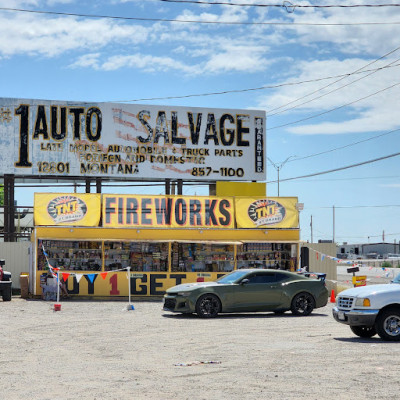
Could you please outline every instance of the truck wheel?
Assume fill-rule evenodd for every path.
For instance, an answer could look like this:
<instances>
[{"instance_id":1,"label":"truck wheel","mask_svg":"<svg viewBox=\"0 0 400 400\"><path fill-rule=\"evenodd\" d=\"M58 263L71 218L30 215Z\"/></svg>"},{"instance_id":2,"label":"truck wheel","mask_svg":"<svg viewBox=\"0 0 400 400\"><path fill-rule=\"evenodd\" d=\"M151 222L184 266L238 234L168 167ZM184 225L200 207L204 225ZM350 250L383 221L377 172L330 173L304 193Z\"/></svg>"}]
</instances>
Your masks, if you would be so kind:
<instances>
[{"instance_id":1,"label":"truck wheel","mask_svg":"<svg viewBox=\"0 0 400 400\"><path fill-rule=\"evenodd\" d=\"M375 325L376 330L381 339L388 341L400 341L400 309L391 308L383 311L378 315Z\"/></svg>"},{"instance_id":2,"label":"truck wheel","mask_svg":"<svg viewBox=\"0 0 400 400\"><path fill-rule=\"evenodd\" d=\"M354 334L362 338L370 338L377 334L375 327L374 326L370 327L366 326L350 326L350 328Z\"/></svg>"},{"instance_id":3,"label":"truck wheel","mask_svg":"<svg viewBox=\"0 0 400 400\"><path fill-rule=\"evenodd\" d=\"M11 301L12 295L12 289L10 284L8 287L4 288L3 292L2 293L2 297L3 301Z\"/></svg>"}]
</instances>

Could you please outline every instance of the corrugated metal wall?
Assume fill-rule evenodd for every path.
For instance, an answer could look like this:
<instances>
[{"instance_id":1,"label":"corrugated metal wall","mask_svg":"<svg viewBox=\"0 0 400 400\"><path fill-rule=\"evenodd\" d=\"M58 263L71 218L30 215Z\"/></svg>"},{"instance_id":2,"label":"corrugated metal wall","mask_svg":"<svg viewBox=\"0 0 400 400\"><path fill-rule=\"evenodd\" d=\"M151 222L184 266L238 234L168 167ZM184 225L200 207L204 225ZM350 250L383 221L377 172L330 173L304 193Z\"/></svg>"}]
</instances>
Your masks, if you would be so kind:
<instances>
[{"instance_id":1,"label":"corrugated metal wall","mask_svg":"<svg viewBox=\"0 0 400 400\"><path fill-rule=\"evenodd\" d=\"M314 272L319 272L327 274L327 286L329 291L334 290L337 294L337 262L327 257L322 260L321 254L327 255L332 257L336 257L336 244L332 243L302 243L301 247L309 247L309 271ZM318 253L318 259L317 256L317 251Z\"/></svg>"},{"instance_id":2,"label":"corrugated metal wall","mask_svg":"<svg viewBox=\"0 0 400 400\"><path fill-rule=\"evenodd\" d=\"M27 273L29 272L29 254L31 243L29 242L0 242L0 259L5 259L5 270L11 272L12 276L12 284L13 288L20 288L20 281L19 277L22 272Z\"/></svg>"}]
</instances>

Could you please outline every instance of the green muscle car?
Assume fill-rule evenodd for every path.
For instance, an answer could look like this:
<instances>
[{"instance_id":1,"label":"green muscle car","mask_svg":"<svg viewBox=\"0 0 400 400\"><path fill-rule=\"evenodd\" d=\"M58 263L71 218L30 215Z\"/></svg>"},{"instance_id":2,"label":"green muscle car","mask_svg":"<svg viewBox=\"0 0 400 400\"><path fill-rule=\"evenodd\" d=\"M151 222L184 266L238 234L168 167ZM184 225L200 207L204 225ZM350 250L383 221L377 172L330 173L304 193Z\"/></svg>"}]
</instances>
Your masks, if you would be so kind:
<instances>
[{"instance_id":1,"label":"green muscle car","mask_svg":"<svg viewBox=\"0 0 400 400\"><path fill-rule=\"evenodd\" d=\"M295 315L308 315L316 308L326 306L328 299L328 293L324 279L317 279L288 271L261 269L241 269L232 272L220 278L214 282L204 282L181 284L168 289L164 297L164 306L162 310L181 313L197 313L198 317L209 318L214 317L221 313L271 311L279 314L289 310Z\"/></svg>"}]
</instances>

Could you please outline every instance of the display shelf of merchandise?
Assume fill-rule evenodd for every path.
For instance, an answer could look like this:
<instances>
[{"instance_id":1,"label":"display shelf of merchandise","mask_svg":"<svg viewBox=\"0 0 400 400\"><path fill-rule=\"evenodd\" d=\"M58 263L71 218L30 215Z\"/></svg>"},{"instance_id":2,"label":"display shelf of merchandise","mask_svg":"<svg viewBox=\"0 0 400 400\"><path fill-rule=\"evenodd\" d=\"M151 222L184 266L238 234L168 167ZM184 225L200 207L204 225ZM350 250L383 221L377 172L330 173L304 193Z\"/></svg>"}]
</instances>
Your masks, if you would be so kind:
<instances>
[{"instance_id":1,"label":"display shelf of merchandise","mask_svg":"<svg viewBox=\"0 0 400 400\"><path fill-rule=\"evenodd\" d=\"M166 243L129 242L105 242L104 247L104 258L105 270L115 270L130 267L132 271L167 271L168 267L168 244Z\"/></svg>"},{"instance_id":2,"label":"display shelf of merchandise","mask_svg":"<svg viewBox=\"0 0 400 400\"><path fill-rule=\"evenodd\" d=\"M53 267L57 267L67 270L80 270L97 271L101 270L104 263L104 271L118 270L130 267L131 271L168 271L170 244L163 242L85 241L41 240L38 247L38 270L46 270L48 261ZM291 244L283 243L246 243L236 246L236 254L234 245L202 243L187 243L173 242L171 246L171 272L228 272L234 269L236 261L237 268L276 268L289 269L296 265L296 249ZM46 258L42 250L45 250Z\"/></svg>"},{"instance_id":3,"label":"display shelf of merchandise","mask_svg":"<svg viewBox=\"0 0 400 400\"><path fill-rule=\"evenodd\" d=\"M275 268L287 269L290 267L291 253L291 245L286 243L246 243L238 247L236 258L237 260L237 268Z\"/></svg>"},{"instance_id":4,"label":"display shelf of merchandise","mask_svg":"<svg viewBox=\"0 0 400 400\"><path fill-rule=\"evenodd\" d=\"M101 242L69 241L57 241L43 240L42 247L46 253L48 261L52 267L67 270L90 270L97 271L101 270L102 262L102 257ZM38 269L46 269L47 267L46 256L42 253L39 257L38 264Z\"/></svg>"},{"instance_id":5,"label":"display shelf of merchandise","mask_svg":"<svg viewBox=\"0 0 400 400\"><path fill-rule=\"evenodd\" d=\"M225 272L233 270L234 266L234 249L232 245L219 245L196 243L174 243L172 249L172 271L175 272L179 271L194 272L214 272L218 271Z\"/></svg>"}]
</instances>

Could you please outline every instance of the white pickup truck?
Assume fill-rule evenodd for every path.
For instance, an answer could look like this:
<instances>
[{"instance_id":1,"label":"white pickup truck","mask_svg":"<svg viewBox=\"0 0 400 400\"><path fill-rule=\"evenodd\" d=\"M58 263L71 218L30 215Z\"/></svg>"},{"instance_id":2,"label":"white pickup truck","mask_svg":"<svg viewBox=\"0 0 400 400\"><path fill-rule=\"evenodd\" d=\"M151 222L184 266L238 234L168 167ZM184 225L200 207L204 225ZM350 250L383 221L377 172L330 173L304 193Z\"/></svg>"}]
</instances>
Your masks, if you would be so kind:
<instances>
[{"instance_id":1,"label":"white pickup truck","mask_svg":"<svg viewBox=\"0 0 400 400\"><path fill-rule=\"evenodd\" d=\"M353 288L340 292L336 298L336 304L333 310L333 316L337 322L349 325L353 333L362 338L369 338L377 334L384 340L389 341L400 341L400 283L399 276L390 284L371 285Z\"/></svg>"}]
</instances>

